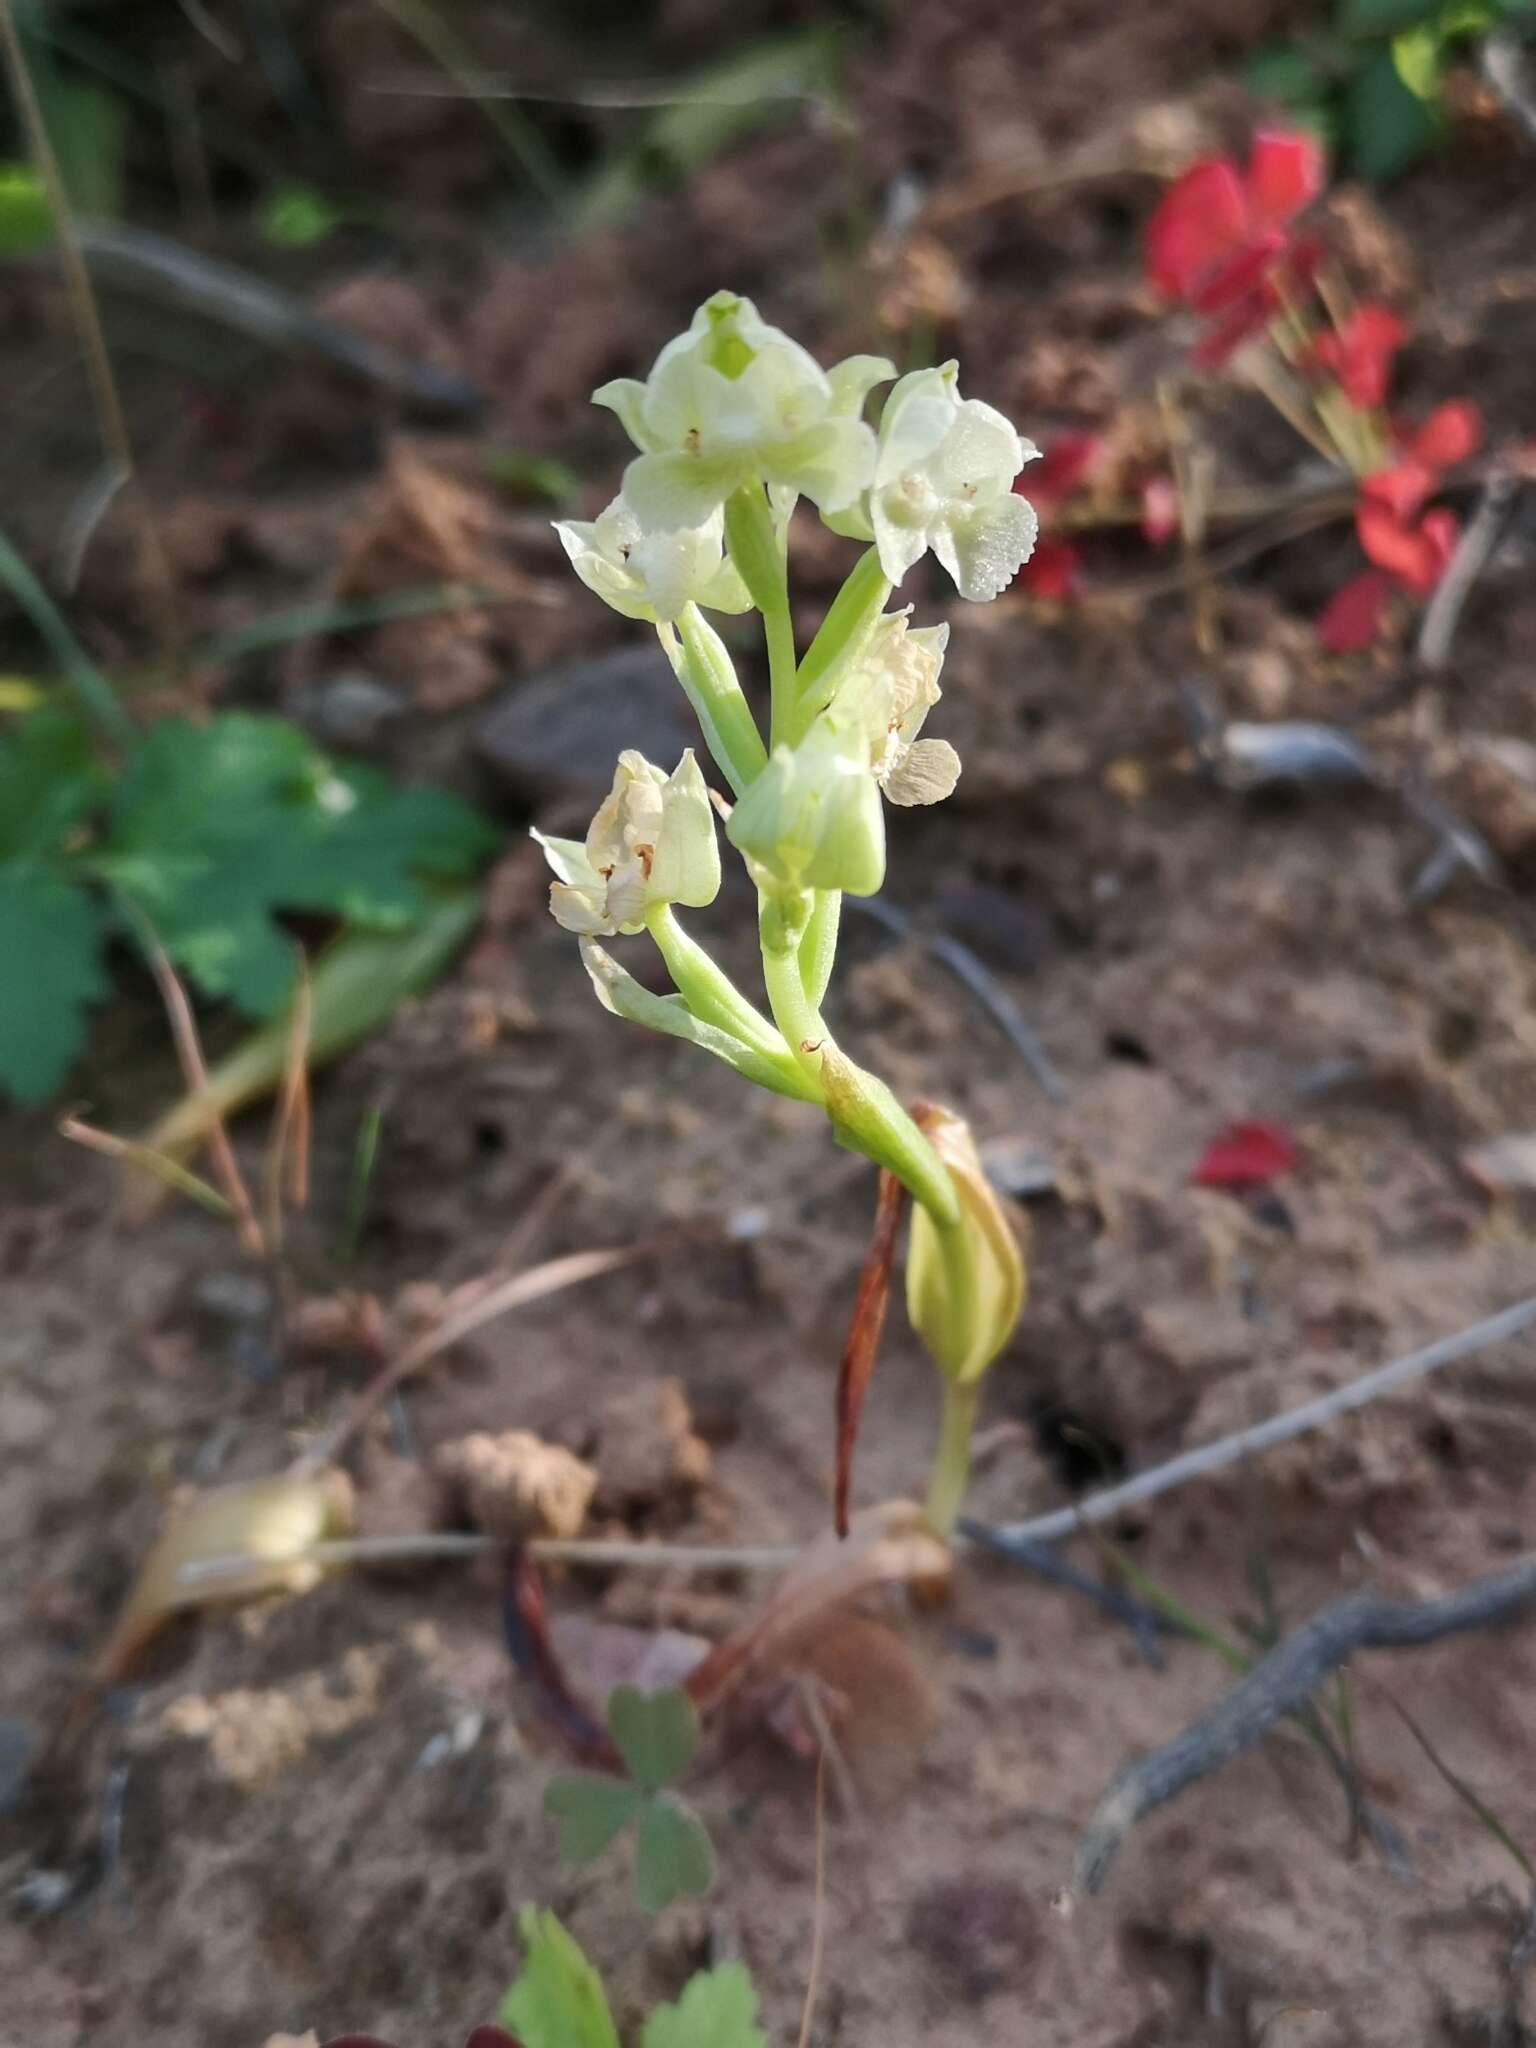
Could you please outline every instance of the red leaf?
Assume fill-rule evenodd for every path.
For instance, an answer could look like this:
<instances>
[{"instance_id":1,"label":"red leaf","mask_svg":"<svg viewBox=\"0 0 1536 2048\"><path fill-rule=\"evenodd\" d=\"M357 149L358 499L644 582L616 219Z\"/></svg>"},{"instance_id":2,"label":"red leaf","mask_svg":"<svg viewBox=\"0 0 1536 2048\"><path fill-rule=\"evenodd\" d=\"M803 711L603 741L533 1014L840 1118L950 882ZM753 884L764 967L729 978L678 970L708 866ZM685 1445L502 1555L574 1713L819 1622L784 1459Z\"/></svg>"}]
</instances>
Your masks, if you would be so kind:
<instances>
[{"instance_id":1,"label":"red leaf","mask_svg":"<svg viewBox=\"0 0 1536 2048\"><path fill-rule=\"evenodd\" d=\"M1171 478L1159 475L1148 479L1141 486L1142 519L1141 530L1144 538L1153 546L1164 545L1179 531L1179 507L1177 493Z\"/></svg>"},{"instance_id":2,"label":"red leaf","mask_svg":"<svg viewBox=\"0 0 1536 2048\"><path fill-rule=\"evenodd\" d=\"M1073 432L1056 437L1044 451L1040 462L1022 473L1016 486L1038 509L1055 505L1071 497L1085 478L1103 447L1102 437L1088 432Z\"/></svg>"},{"instance_id":3,"label":"red leaf","mask_svg":"<svg viewBox=\"0 0 1536 2048\"><path fill-rule=\"evenodd\" d=\"M1211 268L1241 248L1248 228L1248 200L1236 166L1226 158L1208 158L1195 163L1167 188L1149 220L1143 241L1147 279L1173 299L1187 299Z\"/></svg>"},{"instance_id":4,"label":"red leaf","mask_svg":"<svg viewBox=\"0 0 1536 2048\"><path fill-rule=\"evenodd\" d=\"M502 1592L503 1629L510 1656L518 1671L528 1680L542 1714L555 1727L576 1759L607 1770L622 1771L622 1761L607 1731L570 1682L553 1644L538 1566L525 1545L507 1551Z\"/></svg>"},{"instance_id":5,"label":"red leaf","mask_svg":"<svg viewBox=\"0 0 1536 2048\"><path fill-rule=\"evenodd\" d=\"M1386 306L1373 303L1359 307L1337 332L1322 334L1313 351L1318 362L1333 372L1346 396L1355 407L1371 411L1383 403L1389 384L1395 355L1409 332L1404 322Z\"/></svg>"},{"instance_id":6,"label":"red leaf","mask_svg":"<svg viewBox=\"0 0 1536 2048\"><path fill-rule=\"evenodd\" d=\"M1232 1124L1210 1144L1190 1175L1194 1184L1207 1187L1232 1188L1263 1185L1294 1167L1298 1158L1297 1148L1286 1131L1274 1123L1257 1121Z\"/></svg>"},{"instance_id":7,"label":"red leaf","mask_svg":"<svg viewBox=\"0 0 1536 2048\"><path fill-rule=\"evenodd\" d=\"M1358 652L1374 643L1380 631L1384 609L1391 590L1391 579L1378 570L1367 570L1354 577L1336 592L1317 621L1316 629L1319 641L1327 651L1340 654Z\"/></svg>"},{"instance_id":8,"label":"red leaf","mask_svg":"<svg viewBox=\"0 0 1536 2048\"><path fill-rule=\"evenodd\" d=\"M1081 582L1082 558L1080 549L1071 542L1047 537L1037 541L1032 554L1022 567L1017 580L1032 596L1064 603L1075 594Z\"/></svg>"},{"instance_id":9,"label":"red leaf","mask_svg":"<svg viewBox=\"0 0 1536 2048\"><path fill-rule=\"evenodd\" d=\"M1247 195L1257 221L1283 224L1289 222L1323 190L1326 174L1325 156L1316 137L1302 132L1270 130L1257 133L1251 149L1246 180Z\"/></svg>"},{"instance_id":10,"label":"red leaf","mask_svg":"<svg viewBox=\"0 0 1536 2048\"><path fill-rule=\"evenodd\" d=\"M906 1192L900 1180L883 1168L879 1175L877 1205L870 1243L860 1272L853 1316L840 1362L836 1399L836 1449L834 1523L839 1538L848 1534L852 1460L863 1401L873 1372L886 1309L897 1234L905 1206Z\"/></svg>"},{"instance_id":11,"label":"red leaf","mask_svg":"<svg viewBox=\"0 0 1536 2048\"><path fill-rule=\"evenodd\" d=\"M1408 448L1412 457L1432 470L1444 469L1467 459L1480 446L1483 436L1483 424L1479 408L1471 401L1449 401L1437 408L1408 439Z\"/></svg>"}]
</instances>

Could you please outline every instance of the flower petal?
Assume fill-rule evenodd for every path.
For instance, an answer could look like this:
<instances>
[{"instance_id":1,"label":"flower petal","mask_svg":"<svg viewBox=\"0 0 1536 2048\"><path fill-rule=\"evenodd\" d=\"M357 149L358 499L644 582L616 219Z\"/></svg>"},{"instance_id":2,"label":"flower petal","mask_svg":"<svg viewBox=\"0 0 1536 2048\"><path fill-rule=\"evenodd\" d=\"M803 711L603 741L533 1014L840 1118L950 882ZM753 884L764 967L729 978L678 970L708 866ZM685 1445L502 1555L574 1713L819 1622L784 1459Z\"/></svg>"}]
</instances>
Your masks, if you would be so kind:
<instances>
[{"instance_id":1,"label":"flower petal","mask_svg":"<svg viewBox=\"0 0 1536 2048\"><path fill-rule=\"evenodd\" d=\"M961 772L960 756L949 742L939 739L919 739L905 750L881 786L888 801L902 807L933 804L946 798L952 793Z\"/></svg>"},{"instance_id":2,"label":"flower petal","mask_svg":"<svg viewBox=\"0 0 1536 2048\"><path fill-rule=\"evenodd\" d=\"M973 602L989 602L1007 588L1031 553L1038 534L1038 522L1033 507L1021 496L1011 491L995 504L979 508L967 519L956 519L933 536L935 554L954 580L962 596Z\"/></svg>"},{"instance_id":3,"label":"flower petal","mask_svg":"<svg viewBox=\"0 0 1536 2048\"><path fill-rule=\"evenodd\" d=\"M1360 573L1342 586L1332 597L1317 621L1316 630L1319 641L1327 651L1338 654L1358 652L1373 644L1379 635L1391 584L1389 577L1375 569Z\"/></svg>"},{"instance_id":4,"label":"flower petal","mask_svg":"<svg viewBox=\"0 0 1536 2048\"><path fill-rule=\"evenodd\" d=\"M630 463L623 476L623 494L645 527L665 530L703 525L738 485L752 474L751 460L732 455L708 458L687 453L642 454Z\"/></svg>"},{"instance_id":5,"label":"flower petal","mask_svg":"<svg viewBox=\"0 0 1536 2048\"><path fill-rule=\"evenodd\" d=\"M713 810L704 778L692 749L686 750L661 791L662 813L661 828L652 850L646 897L651 901L701 907L713 901L720 887L721 870Z\"/></svg>"},{"instance_id":6,"label":"flower petal","mask_svg":"<svg viewBox=\"0 0 1536 2048\"><path fill-rule=\"evenodd\" d=\"M1409 453L1419 462L1436 471L1452 466L1469 458L1481 444L1483 436L1482 415L1475 403L1465 400L1448 402L1439 406L1409 439Z\"/></svg>"},{"instance_id":7,"label":"flower petal","mask_svg":"<svg viewBox=\"0 0 1536 2048\"><path fill-rule=\"evenodd\" d=\"M618 378L600 386L591 394L593 403L613 410L636 447L646 452L654 445L645 425L643 408L646 395L646 385L635 378Z\"/></svg>"},{"instance_id":8,"label":"flower petal","mask_svg":"<svg viewBox=\"0 0 1536 2048\"><path fill-rule=\"evenodd\" d=\"M1248 226L1248 197L1235 166L1226 158L1208 158L1195 163L1167 188L1150 218L1143 238L1147 279L1170 298L1185 300L1209 268L1241 244Z\"/></svg>"},{"instance_id":9,"label":"flower petal","mask_svg":"<svg viewBox=\"0 0 1536 2048\"><path fill-rule=\"evenodd\" d=\"M1246 178L1247 195L1256 218L1263 223L1287 223L1322 192L1326 177L1326 158L1317 137L1298 131L1261 131L1253 141Z\"/></svg>"},{"instance_id":10,"label":"flower petal","mask_svg":"<svg viewBox=\"0 0 1536 2048\"><path fill-rule=\"evenodd\" d=\"M1075 543L1057 538L1047 537L1038 540L1028 559L1021 569L1018 580L1030 595L1043 600L1062 602L1073 596L1081 583L1083 560L1082 551Z\"/></svg>"}]
</instances>

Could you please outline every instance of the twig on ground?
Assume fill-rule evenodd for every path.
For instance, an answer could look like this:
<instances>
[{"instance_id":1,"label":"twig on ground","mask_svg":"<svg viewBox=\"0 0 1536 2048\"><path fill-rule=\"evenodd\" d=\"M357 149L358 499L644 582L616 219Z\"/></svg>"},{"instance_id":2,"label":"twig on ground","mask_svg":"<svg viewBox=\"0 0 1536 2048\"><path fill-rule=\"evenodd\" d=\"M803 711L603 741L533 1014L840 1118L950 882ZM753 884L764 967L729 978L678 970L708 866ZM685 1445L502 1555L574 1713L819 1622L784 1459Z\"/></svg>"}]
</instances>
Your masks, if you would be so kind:
<instances>
[{"instance_id":1,"label":"twig on ground","mask_svg":"<svg viewBox=\"0 0 1536 2048\"><path fill-rule=\"evenodd\" d=\"M1053 1103L1066 1101L1066 1090L1039 1039L1008 994L1001 988L972 950L947 932L927 933L915 928L913 916L882 896L846 899L849 905L868 915L899 939L913 938L925 951L948 968L991 1017L1031 1071L1043 1091Z\"/></svg>"},{"instance_id":2,"label":"twig on ground","mask_svg":"<svg viewBox=\"0 0 1536 2048\"><path fill-rule=\"evenodd\" d=\"M1508 469L1493 472L1484 484L1475 509L1423 614L1416 645L1416 658L1421 670L1436 671L1446 665L1465 604L1472 590L1489 563L1512 514L1521 488L1521 479Z\"/></svg>"},{"instance_id":3,"label":"twig on ground","mask_svg":"<svg viewBox=\"0 0 1536 2048\"><path fill-rule=\"evenodd\" d=\"M226 1198L208 1182L168 1156L148 1146L128 1140L88 1124L76 1115L68 1114L61 1119L58 1128L61 1137L123 1164L134 1166L187 1196L210 1213L227 1219L235 1213Z\"/></svg>"},{"instance_id":4,"label":"twig on ground","mask_svg":"<svg viewBox=\"0 0 1536 2048\"><path fill-rule=\"evenodd\" d=\"M1323 1680L1361 1649L1418 1647L1457 1633L1497 1626L1536 1604L1536 1552L1453 1593L1420 1601L1390 1599L1374 1593L1355 1594L1324 1610L1271 1652L1221 1701L1175 1739L1123 1771L1102 1798L1078 1846L1068 1896L1099 1891L1121 1845L1140 1818L1242 1752L1308 1699Z\"/></svg>"},{"instance_id":5,"label":"twig on ground","mask_svg":"<svg viewBox=\"0 0 1536 2048\"><path fill-rule=\"evenodd\" d=\"M825 1932L825 1836L826 1832L825 1795L826 1749L818 1750L815 1786L815 1856L812 1942L805 1997L797 2048L809 2048L812 2027L824 1960Z\"/></svg>"},{"instance_id":6,"label":"twig on ground","mask_svg":"<svg viewBox=\"0 0 1536 2048\"><path fill-rule=\"evenodd\" d=\"M1157 1610L1115 1587L1109 1586L1058 1557L1048 1543L1012 1541L1006 1533L962 1517L957 1524L958 1533L977 1547L1022 1566L1050 1582L1082 1594L1108 1618L1125 1624L1133 1633L1140 1656L1154 1668L1161 1669L1165 1663L1157 1639L1163 1633L1189 1633L1172 1615Z\"/></svg>"},{"instance_id":7,"label":"twig on ground","mask_svg":"<svg viewBox=\"0 0 1536 2048\"><path fill-rule=\"evenodd\" d=\"M794 1562L801 1552L790 1546L697 1545L572 1538L534 1539L524 1546L537 1561L606 1570L622 1567L646 1570L781 1571ZM322 1569L383 1564L442 1562L480 1557L506 1547L503 1539L471 1532L427 1531L396 1536L341 1538L317 1543L298 1555L294 1561ZM242 1578L256 1561L243 1552L194 1560L180 1568L179 1583L189 1586Z\"/></svg>"},{"instance_id":8,"label":"twig on ground","mask_svg":"<svg viewBox=\"0 0 1536 2048\"><path fill-rule=\"evenodd\" d=\"M1207 1476L1235 1462L1306 1433L1409 1384L1444 1365L1454 1363L1536 1324L1536 1296L1530 1296L1475 1324L1391 1362L1308 1403L1188 1451L1163 1464L1066 1507L1021 1522L992 1528L991 1536L1015 1543L1054 1541L1104 1521L1191 1480Z\"/></svg>"}]
</instances>

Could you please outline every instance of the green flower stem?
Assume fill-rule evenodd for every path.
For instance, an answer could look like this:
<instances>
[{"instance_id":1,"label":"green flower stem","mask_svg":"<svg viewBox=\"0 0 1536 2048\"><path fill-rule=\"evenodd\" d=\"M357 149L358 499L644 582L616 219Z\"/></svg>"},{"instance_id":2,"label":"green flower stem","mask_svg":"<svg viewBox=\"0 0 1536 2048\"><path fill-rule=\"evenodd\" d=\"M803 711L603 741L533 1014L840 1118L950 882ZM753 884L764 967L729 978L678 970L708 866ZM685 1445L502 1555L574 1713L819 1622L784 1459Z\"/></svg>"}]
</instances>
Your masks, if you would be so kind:
<instances>
[{"instance_id":1,"label":"green flower stem","mask_svg":"<svg viewBox=\"0 0 1536 2048\"><path fill-rule=\"evenodd\" d=\"M725 503L725 534L728 552L763 620L769 662L771 698L770 746L786 741L796 699L796 660L788 594L785 546L778 533L763 487L755 483L740 487Z\"/></svg>"},{"instance_id":2,"label":"green flower stem","mask_svg":"<svg viewBox=\"0 0 1536 2048\"><path fill-rule=\"evenodd\" d=\"M839 1141L892 1171L929 1212L944 1238L956 1233L963 1237L961 1211L947 1168L885 1083L853 1063L838 1047L802 979L801 947L812 912L811 895L786 901L762 893L760 919L765 982L774 1019L801 1071L816 1079Z\"/></svg>"},{"instance_id":3,"label":"green flower stem","mask_svg":"<svg viewBox=\"0 0 1536 2048\"><path fill-rule=\"evenodd\" d=\"M937 1534L947 1539L952 1533L969 1483L970 1445L977 1411L980 1381L958 1382L944 1377L942 1411L939 1437L930 1471L926 1503L927 1516Z\"/></svg>"},{"instance_id":4,"label":"green flower stem","mask_svg":"<svg viewBox=\"0 0 1536 2048\"><path fill-rule=\"evenodd\" d=\"M845 667L859 652L889 598L892 586L881 568L877 551L871 547L860 559L844 583L800 663L796 678L796 698L792 721L784 737L794 745L830 699Z\"/></svg>"},{"instance_id":5,"label":"green flower stem","mask_svg":"<svg viewBox=\"0 0 1536 2048\"><path fill-rule=\"evenodd\" d=\"M694 604L689 604L677 620L682 644L670 626L657 625L658 637L699 721L710 754L730 784L734 795L740 797L766 764L766 750L726 648Z\"/></svg>"},{"instance_id":6,"label":"green flower stem","mask_svg":"<svg viewBox=\"0 0 1536 2048\"><path fill-rule=\"evenodd\" d=\"M722 1028L771 1060L785 1061L789 1055L780 1034L741 993L703 947L680 927L670 906L661 904L648 913L647 926L659 949L677 989L697 1018Z\"/></svg>"},{"instance_id":7,"label":"green flower stem","mask_svg":"<svg viewBox=\"0 0 1536 2048\"><path fill-rule=\"evenodd\" d=\"M839 932L842 895L840 891L822 890L816 892L815 904L799 947L799 957L802 982L809 1000L818 1007L824 998L835 963Z\"/></svg>"}]
</instances>

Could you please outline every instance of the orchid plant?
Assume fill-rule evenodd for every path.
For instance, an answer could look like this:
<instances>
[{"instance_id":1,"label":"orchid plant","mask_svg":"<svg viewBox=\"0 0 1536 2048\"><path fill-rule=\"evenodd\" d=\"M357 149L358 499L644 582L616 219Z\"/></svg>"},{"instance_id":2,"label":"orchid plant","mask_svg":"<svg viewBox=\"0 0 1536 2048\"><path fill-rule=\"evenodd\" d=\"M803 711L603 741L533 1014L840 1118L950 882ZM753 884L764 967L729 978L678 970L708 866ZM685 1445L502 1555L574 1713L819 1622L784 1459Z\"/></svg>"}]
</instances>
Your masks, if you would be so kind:
<instances>
[{"instance_id":1,"label":"orchid plant","mask_svg":"<svg viewBox=\"0 0 1536 2048\"><path fill-rule=\"evenodd\" d=\"M661 352L646 379L620 378L593 393L621 422L635 447L618 496L596 520L556 526L578 577L623 616L652 625L698 721L705 750L729 793L711 789L693 749L669 770L627 751L583 841L537 835L554 875L549 908L576 939L599 1001L625 1021L687 1041L757 1085L823 1110L840 1142L875 1162L915 1203L907 1270L908 1314L944 1377L944 1414L928 1497L929 1518L942 1534L951 1530L964 1489L978 1380L1009 1339L1022 1306L1025 1279L1018 1238L986 1180L962 1119L931 1107L915 1116L840 1047L821 1010L835 963L842 895L874 895L886 875L885 807L930 804L950 795L961 769L954 747L922 730L938 701L949 627L912 625L910 605L889 609L894 592L931 551L965 599L985 603L1009 585L1031 552L1038 522L1014 481L1036 450L990 405L961 395L955 362L896 379L875 427L864 418L872 392L896 376L886 359L855 355L827 370L744 298L720 291ZM684 928L677 911L710 904L722 882L716 814L756 888L766 1015ZM803 498L834 532L865 545L810 643L797 651L787 584L792 515ZM709 614L751 611L761 616L771 691L767 731L761 729ZM675 992L652 994L603 943L644 934L660 951Z\"/></svg>"}]
</instances>

